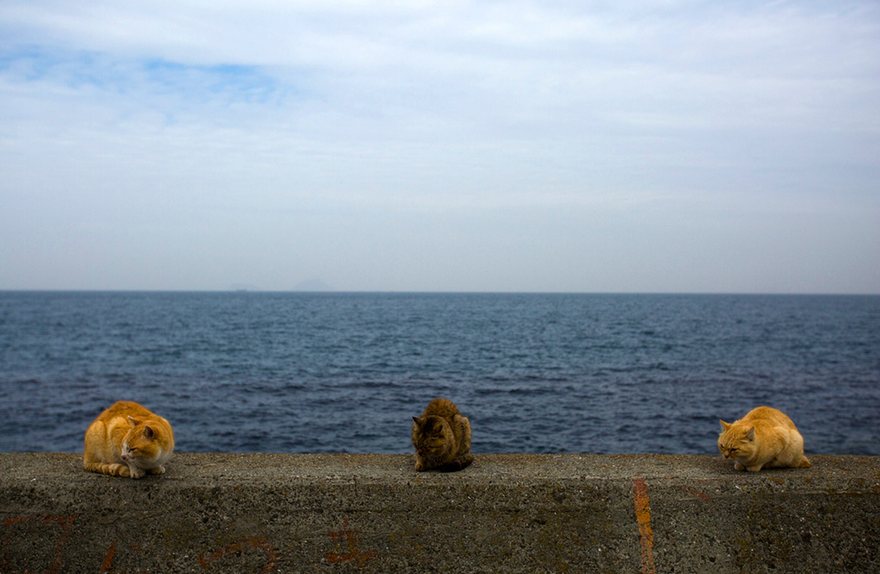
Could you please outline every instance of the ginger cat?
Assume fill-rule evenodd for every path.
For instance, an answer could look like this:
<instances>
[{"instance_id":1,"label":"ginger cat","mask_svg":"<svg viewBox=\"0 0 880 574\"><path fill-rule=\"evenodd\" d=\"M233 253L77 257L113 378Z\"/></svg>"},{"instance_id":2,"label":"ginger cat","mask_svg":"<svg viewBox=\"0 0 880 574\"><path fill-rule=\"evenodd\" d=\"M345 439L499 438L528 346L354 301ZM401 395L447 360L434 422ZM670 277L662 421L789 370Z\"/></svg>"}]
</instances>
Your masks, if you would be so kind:
<instances>
[{"instance_id":1,"label":"ginger cat","mask_svg":"<svg viewBox=\"0 0 880 574\"><path fill-rule=\"evenodd\" d=\"M443 398L435 398L427 406L421 417L413 417L412 433L412 441L416 451L416 471L424 471L433 469L450 470L461 470L473 462L474 458L470 452L471 444L471 429L469 419L461 415L453 402Z\"/></svg>"},{"instance_id":2,"label":"ginger cat","mask_svg":"<svg viewBox=\"0 0 880 574\"><path fill-rule=\"evenodd\" d=\"M722 428L718 441L718 446L725 459L734 459L736 470L759 471L763 468L808 468L812 465L804 455L803 438L790 418L782 412L774 408L762 406L752 410L741 419L731 423L720 420Z\"/></svg>"},{"instance_id":3,"label":"ginger cat","mask_svg":"<svg viewBox=\"0 0 880 574\"><path fill-rule=\"evenodd\" d=\"M137 403L128 401L118 401L101 413L86 430L83 460L85 470L115 476L130 477L134 479L143 477L146 473L162 475L165 471L165 463L171 456L174 446L174 440L172 428L169 422Z\"/></svg>"}]
</instances>

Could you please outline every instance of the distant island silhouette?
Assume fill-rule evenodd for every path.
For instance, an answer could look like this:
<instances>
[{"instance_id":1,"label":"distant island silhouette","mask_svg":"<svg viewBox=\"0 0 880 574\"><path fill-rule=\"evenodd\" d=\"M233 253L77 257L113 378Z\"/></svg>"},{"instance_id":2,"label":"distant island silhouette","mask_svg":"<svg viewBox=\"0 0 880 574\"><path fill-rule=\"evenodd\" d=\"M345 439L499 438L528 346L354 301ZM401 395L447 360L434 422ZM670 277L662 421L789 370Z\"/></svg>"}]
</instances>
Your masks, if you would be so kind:
<instances>
[{"instance_id":1,"label":"distant island silhouette","mask_svg":"<svg viewBox=\"0 0 880 574\"><path fill-rule=\"evenodd\" d=\"M313 278L298 283L290 290L298 292L325 292L336 291L333 287L321 279ZM236 283L229 285L228 290L238 292L258 292L265 290L258 285L245 283Z\"/></svg>"}]
</instances>

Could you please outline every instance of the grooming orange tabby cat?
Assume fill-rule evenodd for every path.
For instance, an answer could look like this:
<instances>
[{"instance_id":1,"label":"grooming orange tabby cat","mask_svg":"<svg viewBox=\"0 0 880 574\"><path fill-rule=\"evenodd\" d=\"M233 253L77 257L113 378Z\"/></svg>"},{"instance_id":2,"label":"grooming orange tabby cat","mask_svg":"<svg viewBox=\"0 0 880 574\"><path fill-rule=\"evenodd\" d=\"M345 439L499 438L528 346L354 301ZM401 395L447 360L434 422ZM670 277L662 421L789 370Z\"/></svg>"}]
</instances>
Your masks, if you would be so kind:
<instances>
[{"instance_id":1,"label":"grooming orange tabby cat","mask_svg":"<svg viewBox=\"0 0 880 574\"><path fill-rule=\"evenodd\" d=\"M128 401L118 401L102 412L91 424L86 431L83 460L85 470L116 476L140 478L147 474L163 474L166 470L164 464L171 456L174 446L174 440L172 428L169 422L137 403Z\"/></svg>"},{"instance_id":2,"label":"grooming orange tabby cat","mask_svg":"<svg viewBox=\"0 0 880 574\"><path fill-rule=\"evenodd\" d=\"M752 410L742 418L732 423L720 421L722 428L718 441L718 446L725 459L734 459L736 470L759 471L763 468L808 468L812 465L804 455L804 440L791 419L782 412L774 408L762 406Z\"/></svg>"},{"instance_id":3,"label":"grooming orange tabby cat","mask_svg":"<svg viewBox=\"0 0 880 574\"><path fill-rule=\"evenodd\" d=\"M435 398L427 406L421 417L413 417L412 433L412 441L416 451L416 471L424 471L433 469L448 470L461 470L475 460L470 452L471 442L471 430L469 419L461 415L454 403L444 398Z\"/></svg>"}]
</instances>

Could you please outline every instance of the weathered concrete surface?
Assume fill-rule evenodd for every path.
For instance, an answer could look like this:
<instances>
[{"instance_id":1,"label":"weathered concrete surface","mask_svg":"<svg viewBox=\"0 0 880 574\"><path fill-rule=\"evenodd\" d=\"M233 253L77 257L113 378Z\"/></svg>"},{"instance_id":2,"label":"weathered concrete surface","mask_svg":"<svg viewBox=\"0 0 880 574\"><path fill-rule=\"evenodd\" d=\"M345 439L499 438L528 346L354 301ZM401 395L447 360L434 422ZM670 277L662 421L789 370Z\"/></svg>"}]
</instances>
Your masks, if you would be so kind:
<instances>
[{"instance_id":1,"label":"weathered concrete surface","mask_svg":"<svg viewBox=\"0 0 880 574\"><path fill-rule=\"evenodd\" d=\"M332 455L177 454L163 476L138 480L106 477L81 471L79 456L70 454L0 454L0 573L57 572L217 572L643 572L880 572L880 457L814 456L812 469L767 471L756 474L738 473L720 459L700 456L484 455L462 473L416 474L411 456Z\"/></svg>"}]
</instances>

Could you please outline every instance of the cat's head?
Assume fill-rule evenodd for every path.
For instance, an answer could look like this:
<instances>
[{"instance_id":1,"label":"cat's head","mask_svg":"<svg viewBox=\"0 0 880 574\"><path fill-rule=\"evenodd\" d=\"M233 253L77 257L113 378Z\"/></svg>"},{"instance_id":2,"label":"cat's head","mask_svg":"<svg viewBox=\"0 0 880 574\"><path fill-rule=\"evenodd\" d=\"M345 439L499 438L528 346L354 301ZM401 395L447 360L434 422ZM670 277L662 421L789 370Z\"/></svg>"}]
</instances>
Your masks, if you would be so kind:
<instances>
[{"instance_id":1,"label":"cat's head","mask_svg":"<svg viewBox=\"0 0 880 574\"><path fill-rule=\"evenodd\" d=\"M129 422L132 426L124 438L122 444L122 459L125 463L134 465L141 468L150 468L160 463L159 459L168 450L166 446L170 438L163 435L164 430L158 425L139 420L133 417L128 417Z\"/></svg>"},{"instance_id":2,"label":"cat's head","mask_svg":"<svg viewBox=\"0 0 880 574\"><path fill-rule=\"evenodd\" d=\"M437 416L424 416L422 417L413 417L412 437L415 448L421 454L434 457L444 455L452 446L454 442L454 436L452 428L444 418Z\"/></svg>"},{"instance_id":3,"label":"cat's head","mask_svg":"<svg viewBox=\"0 0 880 574\"><path fill-rule=\"evenodd\" d=\"M757 449L755 429L753 425L746 423L730 423L720 420L722 431L719 436L718 441L718 446L719 450L725 459L732 459L736 461L743 461L750 460Z\"/></svg>"}]
</instances>

